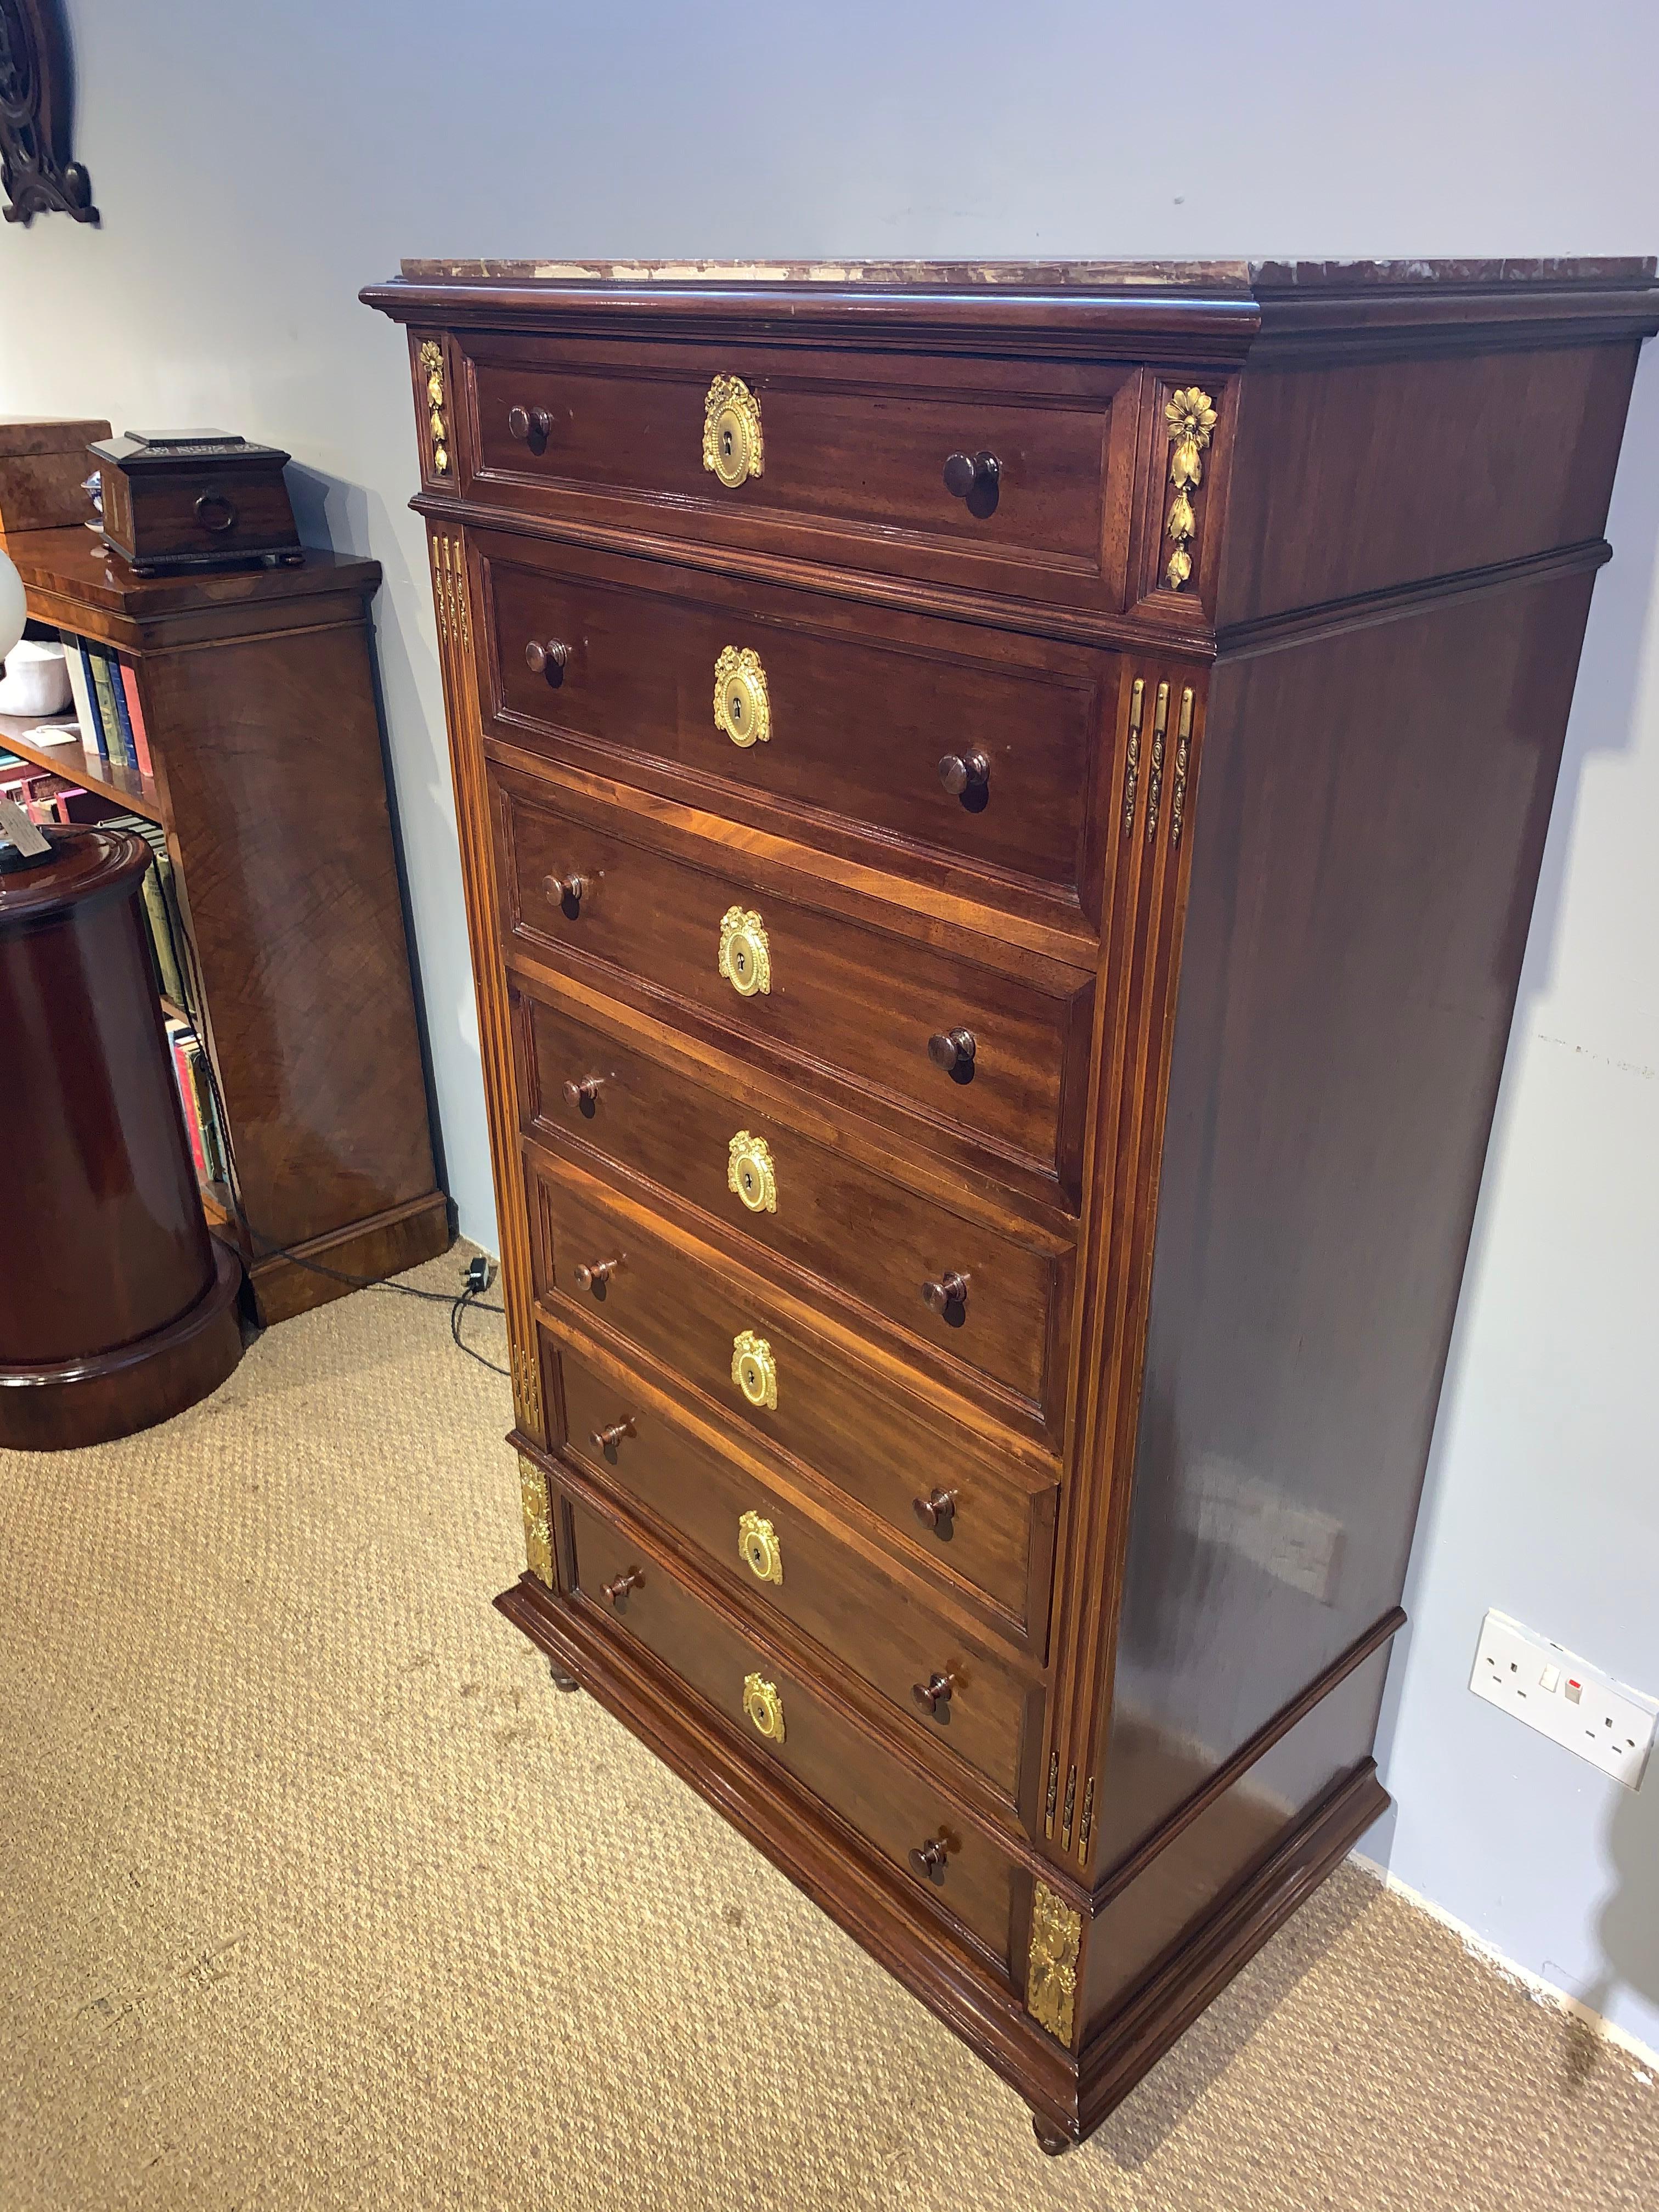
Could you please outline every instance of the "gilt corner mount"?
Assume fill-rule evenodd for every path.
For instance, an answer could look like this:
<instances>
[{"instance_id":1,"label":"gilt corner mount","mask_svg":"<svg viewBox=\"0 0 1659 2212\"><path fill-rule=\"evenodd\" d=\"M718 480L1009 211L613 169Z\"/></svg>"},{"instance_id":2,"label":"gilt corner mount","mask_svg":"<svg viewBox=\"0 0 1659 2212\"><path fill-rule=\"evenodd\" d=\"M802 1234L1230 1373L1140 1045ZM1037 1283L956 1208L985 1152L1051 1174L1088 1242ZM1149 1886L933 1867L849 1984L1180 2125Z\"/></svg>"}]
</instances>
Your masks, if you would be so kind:
<instances>
[{"instance_id":1,"label":"gilt corner mount","mask_svg":"<svg viewBox=\"0 0 1659 2212\"><path fill-rule=\"evenodd\" d=\"M6 197L5 220L27 226L38 213L62 211L81 222L99 222L88 172L70 155L73 81L69 40L58 0L0 0L0 185Z\"/></svg>"}]
</instances>

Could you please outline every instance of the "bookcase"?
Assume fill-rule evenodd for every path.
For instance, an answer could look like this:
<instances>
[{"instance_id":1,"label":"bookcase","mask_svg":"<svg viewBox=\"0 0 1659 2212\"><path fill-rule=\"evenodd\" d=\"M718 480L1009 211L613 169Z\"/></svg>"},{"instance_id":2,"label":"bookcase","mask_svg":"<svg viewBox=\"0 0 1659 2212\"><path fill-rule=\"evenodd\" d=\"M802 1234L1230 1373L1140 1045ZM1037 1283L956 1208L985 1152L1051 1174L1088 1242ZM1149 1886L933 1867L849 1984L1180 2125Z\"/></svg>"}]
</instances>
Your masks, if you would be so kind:
<instances>
[{"instance_id":1,"label":"bookcase","mask_svg":"<svg viewBox=\"0 0 1659 2212\"><path fill-rule=\"evenodd\" d=\"M134 669L154 772L147 775L76 744L33 744L28 719L0 717L0 747L98 793L163 831L199 992L202 1042L213 1064L235 1186L206 1181L202 1192L210 1228L240 1252L258 1320L270 1324L346 1292L341 1277L380 1279L444 1251L452 1239L450 1206L437 1178L380 735L368 614L381 573L376 562L309 550L300 566L139 580L110 560L93 532L73 527L10 532L4 543L25 583L32 622L104 645Z\"/></svg>"}]
</instances>

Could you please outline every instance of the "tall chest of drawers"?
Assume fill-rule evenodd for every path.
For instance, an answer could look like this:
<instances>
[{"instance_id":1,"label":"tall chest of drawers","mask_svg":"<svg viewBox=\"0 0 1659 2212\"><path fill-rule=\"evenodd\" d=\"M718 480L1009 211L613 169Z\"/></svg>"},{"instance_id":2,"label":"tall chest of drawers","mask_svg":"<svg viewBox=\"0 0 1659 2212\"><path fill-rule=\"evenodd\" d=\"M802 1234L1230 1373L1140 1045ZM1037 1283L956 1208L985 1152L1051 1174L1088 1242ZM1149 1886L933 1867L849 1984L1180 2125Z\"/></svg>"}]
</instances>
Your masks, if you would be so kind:
<instances>
[{"instance_id":1,"label":"tall chest of drawers","mask_svg":"<svg viewBox=\"0 0 1659 2212\"><path fill-rule=\"evenodd\" d=\"M494 1154L528 1565L501 1607L1016 2086L1050 2149L1091 2129L1385 1808L1370 1753L1387 1665L1638 344L1659 323L1652 263L728 268L415 263L363 297L407 325Z\"/></svg>"}]
</instances>

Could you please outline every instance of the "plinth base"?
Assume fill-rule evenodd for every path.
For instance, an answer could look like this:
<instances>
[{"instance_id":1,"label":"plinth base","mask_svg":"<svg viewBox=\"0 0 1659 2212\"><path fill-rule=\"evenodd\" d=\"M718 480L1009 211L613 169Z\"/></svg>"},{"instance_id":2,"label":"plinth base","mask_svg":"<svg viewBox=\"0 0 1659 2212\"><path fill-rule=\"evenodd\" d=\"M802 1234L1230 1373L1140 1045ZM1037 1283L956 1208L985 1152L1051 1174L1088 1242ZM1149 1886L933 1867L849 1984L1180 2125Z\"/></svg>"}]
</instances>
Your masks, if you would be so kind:
<instances>
[{"instance_id":1,"label":"plinth base","mask_svg":"<svg viewBox=\"0 0 1659 2212\"><path fill-rule=\"evenodd\" d=\"M64 1449L106 1442L151 1427L198 1402L234 1371L243 1346L237 1304L242 1273L237 1257L216 1240L212 1240L215 1278L202 1298L165 1328L110 1351L42 1365L0 1364L0 1446L21 1449Z\"/></svg>"}]
</instances>

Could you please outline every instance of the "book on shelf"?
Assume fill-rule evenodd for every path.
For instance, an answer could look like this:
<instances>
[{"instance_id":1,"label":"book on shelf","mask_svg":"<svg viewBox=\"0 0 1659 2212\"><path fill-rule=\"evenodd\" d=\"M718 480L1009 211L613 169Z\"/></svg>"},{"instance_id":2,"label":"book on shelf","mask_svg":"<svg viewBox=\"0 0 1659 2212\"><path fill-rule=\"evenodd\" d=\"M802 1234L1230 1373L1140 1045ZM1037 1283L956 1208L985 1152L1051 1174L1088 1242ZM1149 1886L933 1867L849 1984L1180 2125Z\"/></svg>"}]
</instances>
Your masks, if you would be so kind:
<instances>
[{"instance_id":1,"label":"book on shelf","mask_svg":"<svg viewBox=\"0 0 1659 2212\"><path fill-rule=\"evenodd\" d=\"M171 1018L165 1025L185 1129L198 1179L204 1182L228 1182L228 1159L204 1049L191 1024Z\"/></svg>"},{"instance_id":2,"label":"book on shelf","mask_svg":"<svg viewBox=\"0 0 1659 2212\"><path fill-rule=\"evenodd\" d=\"M119 741L125 764L137 769L138 763L134 735L120 663L113 655L106 653L103 657L106 670L112 702L118 731Z\"/></svg>"},{"instance_id":3,"label":"book on shelf","mask_svg":"<svg viewBox=\"0 0 1659 2212\"><path fill-rule=\"evenodd\" d=\"M0 754L0 795L15 801L36 825L86 823L99 821L106 811L106 803L71 780L9 754Z\"/></svg>"},{"instance_id":4,"label":"book on shelf","mask_svg":"<svg viewBox=\"0 0 1659 2212\"><path fill-rule=\"evenodd\" d=\"M93 682L93 699L100 723L107 757L117 765L130 768L135 766L116 713L110 657L103 647L89 643L85 647Z\"/></svg>"},{"instance_id":5,"label":"book on shelf","mask_svg":"<svg viewBox=\"0 0 1659 2212\"><path fill-rule=\"evenodd\" d=\"M199 1012L193 980L193 973L172 862L163 830L157 824L131 814L105 815L104 827L131 831L143 838L150 848L155 866L146 870L141 883L143 908L160 992L192 1021Z\"/></svg>"},{"instance_id":6,"label":"book on shelf","mask_svg":"<svg viewBox=\"0 0 1659 2212\"><path fill-rule=\"evenodd\" d=\"M106 757L100 727L93 703L90 670L83 645L73 633L60 631L76 714L85 750L100 757Z\"/></svg>"},{"instance_id":7,"label":"book on shelf","mask_svg":"<svg viewBox=\"0 0 1659 2212\"><path fill-rule=\"evenodd\" d=\"M153 763L136 668L106 647L61 630L76 717L87 752L149 777L153 775Z\"/></svg>"},{"instance_id":8,"label":"book on shelf","mask_svg":"<svg viewBox=\"0 0 1659 2212\"><path fill-rule=\"evenodd\" d=\"M145 776L153 776L153 766L143 710L136 668L129 662L118 661L117 666L127 706L132 744L138 769Z\"/></svg>"}]
</instances>

